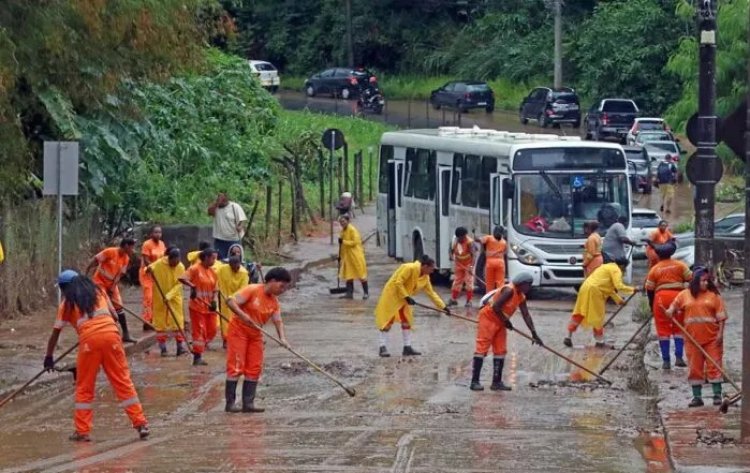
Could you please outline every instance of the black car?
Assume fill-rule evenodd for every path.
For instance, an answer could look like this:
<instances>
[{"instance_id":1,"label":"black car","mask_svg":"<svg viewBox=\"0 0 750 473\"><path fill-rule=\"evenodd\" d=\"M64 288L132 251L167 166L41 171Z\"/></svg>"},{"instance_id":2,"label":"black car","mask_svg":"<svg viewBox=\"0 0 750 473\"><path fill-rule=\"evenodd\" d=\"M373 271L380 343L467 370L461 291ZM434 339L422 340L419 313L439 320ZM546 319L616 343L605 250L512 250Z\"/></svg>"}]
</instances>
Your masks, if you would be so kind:
<instances>
[{"instance_id":1,"label":"black car","mask_svg":"<svg viewBox=\"0 0 750 473\"><path fill-rule=\"evenodd\" d=\"M452 81L431 92L430 101L435 109L439 109L443 107L455 108L461 112L465 112L472 108L484 108L487 113L491 113L494 111L495 103L493 92L486 82L480 81Z\"/></svg>"},{"instance_id":2,"label":"black car","mask_svg":"<svg viewBox=\"0 0 750 473\"><path fill-rule=\"evenodd\" d=\"M363 69L339 68L331 68L315 74L305 81L304 86L306 94L310 97L320 94L329 94L335 97L340 97L346 100L356 97L361 89L367 86L374 77L369 71Z\"/></svg>"},{"instance_id":3,"label":"black car","mask_svg":"<svg viewBox=\"0 0 750 473\"><path fill-rule=\"evenodd\" d=\"M580 128L581 120L579 99L574 89L568 88L555 89L546 87L537 87L530 92L528 96L524 98L519 108L519 116L521 123L527 124L529 120L535 120L543 129L549 125L556 125L568 123L576 128Z\"/></svg>"},{"instance_id":4,"label":"black car","mask_svg":"<svg viewBox=\"0 0 750 473\"><path fill-rule=\"evenodd\" d=\"M639 114L639 110L635 102L629 99L611 98L606 98L594 103L587 113L585 121L586 131L586 139L590 139L596 141L608 138L616 138L623 144L625 144L627 135Z\"/></svg>"}]
</instances>

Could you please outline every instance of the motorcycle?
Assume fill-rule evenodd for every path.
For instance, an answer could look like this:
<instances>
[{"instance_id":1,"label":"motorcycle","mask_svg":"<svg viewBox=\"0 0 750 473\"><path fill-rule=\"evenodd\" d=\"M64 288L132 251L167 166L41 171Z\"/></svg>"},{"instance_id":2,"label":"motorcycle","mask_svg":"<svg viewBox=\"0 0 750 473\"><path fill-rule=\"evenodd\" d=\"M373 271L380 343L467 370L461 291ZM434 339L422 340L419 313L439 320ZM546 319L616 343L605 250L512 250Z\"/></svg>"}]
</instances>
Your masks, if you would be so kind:
<instances>
[{"instance_id":1,"label":"motorcycle","mask_svg":"<svg viewBox=\"0 0 750 473\"><path fill-rule=\"evenodd\" d=\"M381 114L386 103L380 89L374 86L370 86L363 89L360 93L357 102L357 106L360 112L369 112L377 114Z\"/></svg>"}]
</instances>

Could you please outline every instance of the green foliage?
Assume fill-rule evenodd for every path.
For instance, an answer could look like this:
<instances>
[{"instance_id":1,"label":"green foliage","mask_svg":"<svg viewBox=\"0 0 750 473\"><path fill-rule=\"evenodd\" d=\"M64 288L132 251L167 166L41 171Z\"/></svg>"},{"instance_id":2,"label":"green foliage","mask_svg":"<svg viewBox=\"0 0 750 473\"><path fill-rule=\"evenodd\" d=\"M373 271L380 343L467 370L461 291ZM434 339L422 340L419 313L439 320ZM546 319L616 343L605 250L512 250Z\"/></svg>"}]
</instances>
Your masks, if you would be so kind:
<instances>
[{"instance_id":1,"label":"green foliage","mask_svg":"<svg viewBox=\"0 0 750 473\"><path fill-rule=\"evenodd\" d=\"M744 178L730 176L726 176L717 184L716 191L716 198L717 202L729 203L736 202L740 202L744 196Z\"/></svg>"},{"instance_id":2,"label":"green foliage","mask_svg":"<svg viewBox=\"0 0 750 473\"><path fill-rule=\"evenodd\" d=\"M677 43L679 21L652 0L624 0L601 3L595 8L593 15L581 24L572 49L572 60L575 64L578 85L583 94L592 98L609 97L626 97L634 99L645 114L659 114L676 98L679 91L675 76L664 71L663 67Z\"/></svg>"}]
</instances>

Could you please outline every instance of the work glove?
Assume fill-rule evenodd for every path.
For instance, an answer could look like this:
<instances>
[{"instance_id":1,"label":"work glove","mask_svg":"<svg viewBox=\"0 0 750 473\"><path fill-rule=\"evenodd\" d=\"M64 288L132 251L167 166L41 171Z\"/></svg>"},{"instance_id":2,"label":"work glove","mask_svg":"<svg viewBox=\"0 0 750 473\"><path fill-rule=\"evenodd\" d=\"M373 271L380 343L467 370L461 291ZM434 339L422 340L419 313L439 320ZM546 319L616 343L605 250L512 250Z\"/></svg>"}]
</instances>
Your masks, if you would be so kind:
<instances>
[{"instance_id":1,"label":"work glove","mask_svg":"<svg viewBox=\"0 0 750 473\"><path fill-rule=\"evenodd\" d=\"M416 304L416 302L412 297L408 296L405 299L408 305L412 305L412 306Z\"/></svg>"},{"instance_id":2,"label":"work glove","mask_svg":"<svg viewBox=\"0 0 750 473\"><path fill-rule=\"evenodd\" d=\"M44 358L43 365L45 370L49 372L53 371L54 369L54 361L52 356L45 356Z\"/></svg>"},{"instance_id":3,"label":"work glove","mask_svg":"<svg viewBox=\"0 0 750 473\"><path fill-rule=\"evenodd\" d=\"M535 344L540 346L544 346L544 344L540 338L535 330L533 330L531 331L532 339L532 344Z\"/></svg>"},{"instance_id":4,"label":"work glove","mask_svg":"<svg viewBox=\"0 0 750 473\"><path fill-rule=\"evenodd\" d=\"M503 315L504 320L504 324L507 330L513 330L514 328L510 319L504 316Z\"/></svg>"},{"instance_id":5,"label":"work glove","mask_svg":"<svg viewBox=\"0 0 750 473\"><path fill-rule=\"evenodd\" d=\"M217 307L217 302L214 300L212 300L209 305L209 309L212 311L217 311L218 305Z\"/></svg>"},{"instance_id":6,"label":"work glove","mask_svg":"<svg viewBox=\"0 0 750 473\"><path fill-rule=\"evenodd\" d=\"M191 287L190 292L190 299L196 299L197 297L197 291L195 287Z\"/></svg>"}]
</instances>

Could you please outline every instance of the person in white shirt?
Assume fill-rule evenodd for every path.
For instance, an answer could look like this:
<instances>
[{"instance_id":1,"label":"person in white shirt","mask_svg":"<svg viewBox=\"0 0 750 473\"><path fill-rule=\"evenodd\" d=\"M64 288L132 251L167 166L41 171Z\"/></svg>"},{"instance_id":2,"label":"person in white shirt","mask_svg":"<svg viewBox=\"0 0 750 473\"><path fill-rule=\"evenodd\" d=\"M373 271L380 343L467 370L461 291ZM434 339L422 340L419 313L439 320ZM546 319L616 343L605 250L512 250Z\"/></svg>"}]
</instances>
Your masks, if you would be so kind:
<instances>
[{"instance_id":1,"label":"person in white shirt","mask_svg":"<svg viewBox=\"0 0 750 473\"><path fill-rule=\"evenodd\" d=\"M213 230L214 248L219 252L219 258L226 258L230 247L235 244L240 244L245 232L247 221L246 213L238 203L230 201L226 193L220 192L217 196L216 200L208 208L208 214L213 217Z\"/></svg>"}]
</instances>

